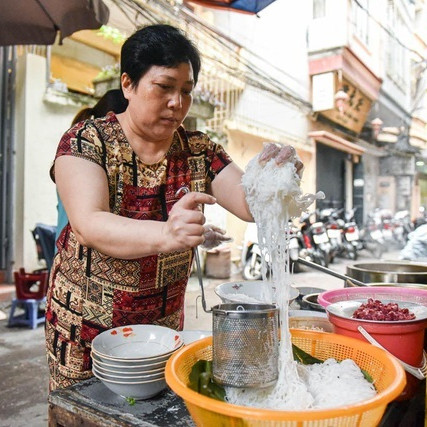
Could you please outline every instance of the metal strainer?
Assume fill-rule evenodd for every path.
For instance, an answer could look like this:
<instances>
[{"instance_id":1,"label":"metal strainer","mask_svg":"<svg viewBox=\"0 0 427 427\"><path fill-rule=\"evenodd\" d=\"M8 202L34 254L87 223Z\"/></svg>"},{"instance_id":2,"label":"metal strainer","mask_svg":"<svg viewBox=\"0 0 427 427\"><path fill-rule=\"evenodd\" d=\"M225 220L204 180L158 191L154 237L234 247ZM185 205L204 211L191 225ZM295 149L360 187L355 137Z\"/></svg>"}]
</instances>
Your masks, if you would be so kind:
<instances>
[{"instance_id":1,"label":"metal strainer","mask_svg":"<svg viewBox=\"0 0 427 427\"><path fill-rule=\"evenodd\" d=\"M212 333L213 337L213 378L220 384L228 386L246 388L259 388L271 386L278 380L279 334L279 310L277 306L270 304L246 304L240 303L216 305L209 311L206 306L200 261L198 252L196 247L194 253L201 292L202 309L207 313L213 313Z\"/></svg>"},{"instance_id":2,"label":"metal strainer","mask_svg":"<svg viewBox=\"0 0 427 427\"><path fill-rule=\"evenodd\" d=\"M206 307L201 265L197 246L193 251L196 263L198 279L201 290L202 309L207 313L213 313L213 325L212 329L213 341L213 377L218 383L228 386L247 388L258 388L271 386L278 380L279 332L279 310L275 305L267 304L222 304L215 306L209 311ZM187 193L191 190L187 187L182 187L176 192L176 196Z\"/></svg>"},{"instance_id":3,"label":"metal strainer","mask_svg":"<svg viewBox=\"0 0 427 427\"><path fill-rule=\"evenodd\" d=\"M222 385L249 388L267 387L273 385L278 379L279 333L279 311L276 306L268 304L221 304L213 307L213 378Z\"/></svg>"}]
</instances>

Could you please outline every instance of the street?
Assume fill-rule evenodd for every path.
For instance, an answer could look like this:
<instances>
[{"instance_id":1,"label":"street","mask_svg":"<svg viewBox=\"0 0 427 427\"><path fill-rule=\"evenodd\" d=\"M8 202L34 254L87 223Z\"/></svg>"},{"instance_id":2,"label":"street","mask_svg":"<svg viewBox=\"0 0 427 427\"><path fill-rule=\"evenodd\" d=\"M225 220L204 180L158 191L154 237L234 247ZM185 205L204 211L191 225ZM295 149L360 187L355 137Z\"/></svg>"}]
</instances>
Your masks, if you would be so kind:
<instances>
[{"instance_id":1,"label":"street","mask_svg":"<svg viewBox=\"0 0 427 427\"><path fill-rule=\"evenodd\" d=\"M48 372L45 355L44 340L44 328L40 326L34 330L23 327L7 328L7 319L0 320L0 374L2 385L0 392L0 427L18 427L23 426L46 427L48 419L48 407L47 403L48 385ZM192 330L211 330L211 314L204 312L201 306L199 287L197 276L193 274L190 279L186 296L186 308L185 329ZM303 271L292 276L292 282L295 287L306 286L327 289L343 287L343 281L321 272L304 267ZM231 279L215 279L203 277L207 309L221 302L213 291L218 284L231 281L242 280L240 272L235 267ZM329 268L341 273L346 273L346 266L355 262L339 258ZM357 262L368 262L373 260L370 254L362 251ZM398 260L398 252L388 252L383 255L383 260ZM0 309L8 315L11 301L2 301L0 305ZM197 318L196 315L196 298L197 300Z\"/></svg>"},{"instance_id":2,"label":"street","mask_svg":"<svg viewBox=\"0 0 427 427\"><path fill-rule=\"evenodd\" d=\"M185 325L184 329L212 330L212 324L211 314L203 311L200 297L199 299L200 291L197 275L193 274L190 279L187 289L186 302ZM312 287L327 290L339 288L344 286L344 282L340 279L314 269L305 266L301 266L301 272L291 276L292 280L292 286L297 287ZM222 279L204 278L204 284L206 304L208 309L213 306L220 303L221 301L214 291L215 287L221 283L235 281L243 281L240 271L232 271L232 277L229 279ZM336 258L328 268L342 274L346 274L346 266L351 264L376 261L369 252L364 250L359 252L357 261L341 258ZM382 260L398 260L399 251L391 251L383 254ZM196 298L197 300L197 317L196 314Z\"/></svg>"}]
</instances>

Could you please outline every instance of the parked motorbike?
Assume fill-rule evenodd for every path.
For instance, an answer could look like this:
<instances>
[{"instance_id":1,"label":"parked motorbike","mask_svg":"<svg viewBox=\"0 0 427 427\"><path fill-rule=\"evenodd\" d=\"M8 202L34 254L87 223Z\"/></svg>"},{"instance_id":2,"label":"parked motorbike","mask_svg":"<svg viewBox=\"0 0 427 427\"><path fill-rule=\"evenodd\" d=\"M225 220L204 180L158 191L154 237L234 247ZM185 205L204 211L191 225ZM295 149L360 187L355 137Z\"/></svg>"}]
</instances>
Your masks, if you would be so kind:
<instances>
[{"instance_id":1,"label":"parked motorbike","mask_svg":"<svg viewBox=\"0 0 427 427\"><path fill-rule=\"evenodd\" d=\"M245 280L258 280L262 279L262 269L261 252L258 243L258 239L257 228L255 223L249 223L247 226L244 237L243 246L242 244L241 263L243 267L242 275Z\"/></svg>"},{"instance_id":2,"label":"parked motorbike","mask_svg":"<svg viewBox=\"0 0 427 427\"><path fill-rule=\"evenodd\" d=\"M363 248L371 252L374 257L380 259L382 255L387 249L383 236L382 229L382 224L380 219L374 212L368 213L367 219L364 226L361 230L360 235Z\"/></svg>"},{"instance_id":3,"label":"parked motorbike","mask_svg":"<svg viewBox=\"0 0 427 427\"><path fill-rule=\"evenodd\" d=\"M409 235L414 229L413 225L411 221L410 212L407 210L402 210L396 212L393 217L392 222L393 228L392 228L394 240L396 242L396 246L401 250L405 246L408 240Z\"/></svg>"},{"instance_id":4,"label":"parked motorbike","mask_svg":"<svg viewBox=\"0 0 427 427\"><path fill-rule=\"evenodd\" d=\"M330 257L329 261L333 262L336 256L340 256L343 252L343 237L342 239L343 231L343 226L344 222L340 218L339 216L342 209L340 210L332 208L327 208L317 211L317 219L325 224L325 225L331 246L330 253Z\"/></svg>"},{"instance_id":5,"label":"parked motorbike","mask_svg":"<svg viewBox=\"0 0 427 427\"><path fill-rule=\"evenodd\" d=\"M355 222L348 222L344 223L343 230L343 241L344 251L347 257L352 260L356 260L358 255L357 256L357 251L363 247L360 241L360 237L358 227Z\"/></svg>"},{"instance_id":6,"label":"parked motorbike","mask_svg":"<svg viewBox=\"0 0 427 427\"><path fill-rule=\"evenodd\" d=\"M245 280L259 280L263 278L262 263L262 256L260 247L258 243L258 236L256 224L250 223L247 227L244 238L244 241L242 249L241 261L243 268L242 275ZM290 224L289 233L289 251L290 271L296 273L300 271L300 267L297 261L299 257L306 257L303 246L303 242L301 233L297 226ZM266 255L266 260L267 262L265 275L268 276L269 272L268 255Z\"/></svg>"},{"instance_id":7,"label":"parked motorbike","mask_svg":"<svg viewBox=\"0 0 427 427\"><path fill-rule=\"evenodd\" d=\"M355 208L344 212L344 209L327 208L318 212L318 218L325 224L331 245L331 254L330 261L332 262L335 256L347 257L353 260L357 259L357 253L362 247L359 236L359 230L354 218ZM345 219L341 218L342 214Z\"/></svg>"},{"instance_id":8,"label":"parked motorbike","mask_svg":"<svg viewBox=\"0 0 427 427\"><path fill-rule=\"evenodd\" d=\"M301 231L305 250L306 250L307 257L311 258L310 260L323 266L328 267L330 261L331 251L331 244L324 223L319 221L312 223L310 219L314 212L309 213L305 213L300 217Z\"/></svg>"}]
</instances>

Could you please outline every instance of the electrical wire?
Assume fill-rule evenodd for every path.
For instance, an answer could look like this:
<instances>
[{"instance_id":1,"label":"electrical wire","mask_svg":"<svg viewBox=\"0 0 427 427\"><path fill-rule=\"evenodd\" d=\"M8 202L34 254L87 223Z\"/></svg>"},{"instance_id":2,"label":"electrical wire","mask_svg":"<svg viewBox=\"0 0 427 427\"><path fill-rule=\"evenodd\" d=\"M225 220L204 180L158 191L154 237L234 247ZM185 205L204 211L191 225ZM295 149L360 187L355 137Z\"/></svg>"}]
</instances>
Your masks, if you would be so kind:
<instances>
[{"instance_id":1,"label":"electrical wire","mask_svg":"<svg viewBox=\"0 0 427 427\"><path fill-rule=\"evenodd\" d=\"M367 8L362 5L358 0L353 0L354 3L365 12L370 19L377 25L382 29L400 45L405 49L412 53L421 59L420 63L425 62L427 62L427 59L423 57L420 53L402 43L400 39L390 30L374 17Z\"/></svg>"},{"instance_id":2,"label":"electrical wire","mask_svg":"<svg viewBox=\"0 0 427 427\"><path fill-rule=\"evenodd\" d=\"M249 84L273 94L287 101L297 107L309 113L312 109L311 103L304 99L287 86L264 71L242 56L240 52L242 47L205 23L184 6L176 5L174 9L169 2L162 0L158 0L152 5L150 1L142 3L140 0L110 0L119 8L127 19L135 26L135 21L131 19L125 9L136 11L144 20L143 24L176 21L177 24L183 26L180 21L184 21L186 25L194 27L206 36L214 50L218 50L219 46L223 48L235 62L244 68L244 72L242 77L242 69L231 67L220 60L223 53L217 57L208 55L203 51L203 57L220 65L235 77L245 81ZM249 50L245 49L249 56L264 62L264 64L276 69L289 79L289 75Z\"/></svg>"}]
</instances>

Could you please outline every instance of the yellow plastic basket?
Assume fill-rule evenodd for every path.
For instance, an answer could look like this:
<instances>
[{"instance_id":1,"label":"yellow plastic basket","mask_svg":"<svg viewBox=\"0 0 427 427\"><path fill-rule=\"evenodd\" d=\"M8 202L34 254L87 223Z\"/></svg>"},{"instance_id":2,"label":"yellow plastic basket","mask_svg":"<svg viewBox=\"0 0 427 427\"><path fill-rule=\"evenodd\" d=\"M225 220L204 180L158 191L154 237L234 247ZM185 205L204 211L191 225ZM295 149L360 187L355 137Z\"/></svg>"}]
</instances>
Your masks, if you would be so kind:
<instances>
[{"instance_id":1,"label":"yellow plastic basket","mask_svg":"<svg viewBox=\"0 0 427 427\"><path fill-rule=\"evenodd\" d=\"M378 394L373 398L354 404L332 409L322 409L298 411L279 411L238 406L216 400L199 394L188 387L188 378L192 367L199 359L212 360L212 336L198 341L184 347L170 358L166 366L165 377L170 388L184 400L189 411L197 426L214 427L220 426L245 427L249 426L270 427L309 427L355 426L368 427L378 425L388 404L402 392L406 382L404 370L394 357L382 350L360 340L336 334L291 329L293 343L305 351L318 358L324 360L331 357L340 360L351 358L373 377Z\"/></svg>"}]
</instances>

